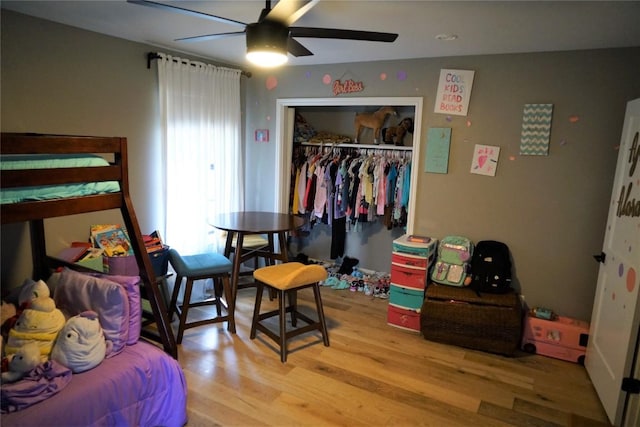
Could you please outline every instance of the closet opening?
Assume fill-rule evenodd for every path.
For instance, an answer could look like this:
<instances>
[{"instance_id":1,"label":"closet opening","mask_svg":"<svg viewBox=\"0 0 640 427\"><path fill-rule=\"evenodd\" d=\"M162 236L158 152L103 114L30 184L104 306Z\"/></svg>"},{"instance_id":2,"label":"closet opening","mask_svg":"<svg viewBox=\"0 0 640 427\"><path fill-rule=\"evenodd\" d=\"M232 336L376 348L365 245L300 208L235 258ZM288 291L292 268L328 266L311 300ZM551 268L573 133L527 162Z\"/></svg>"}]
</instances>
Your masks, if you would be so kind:
<instances>
[{"instance_id":1,"label":"closet opening","mask_svg":"<svg viewBox=\"0 0 640 427\"><path fill-rule=\"evenodd\" d=\"M319 98L277 99L276 111L275 147L276 151L276 212L291 212L292 161L294 154L313 153L318 155L353 156L382 156L395 162L409 162L413 164L407 174L410 182L405 225L388 228L382 220L358 224L353 222L347 232L345 255L362 259L361 267L382 271L389 270L393 240L403 234L413 232L421 147L422 97L375 97L365 98ZM398 115L386 118L385 126L394 126L403 118L410 117L413 121L413 132L405 134L399 144L373 143L373 131L369 129L361 130L358 144L353 143L355 132L354 118L358 113L375 111L384 106L392 106ZM305 117L320 130L351 137L351 142L322 144L300 142L298 137L294 148L294 132L296 113ZM302 245L297 251L311 252L310 257L325 259L329 258L327 240L331 240L331 231L323 230L321 224Z\"/></svg>"}]
</instances>

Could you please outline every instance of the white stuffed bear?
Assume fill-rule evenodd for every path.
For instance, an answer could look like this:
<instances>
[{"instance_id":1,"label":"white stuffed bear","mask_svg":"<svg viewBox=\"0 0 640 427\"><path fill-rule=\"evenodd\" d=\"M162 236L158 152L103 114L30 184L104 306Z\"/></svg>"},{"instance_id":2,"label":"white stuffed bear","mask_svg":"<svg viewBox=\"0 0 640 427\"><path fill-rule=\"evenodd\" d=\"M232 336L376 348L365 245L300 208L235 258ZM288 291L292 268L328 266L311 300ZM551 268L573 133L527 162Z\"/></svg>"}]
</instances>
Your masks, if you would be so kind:
<instances>
[{"instance_id":1,"label":"white stuffed bear","mask_svg":"<svg viewBox=\"0 0 640 427\"><path fill-rule=\"evenodd\" d=\"M14 382L19 380L22 378L41 363L40 347L35 342L31 342L22 346L18 350L10 359L7 372L3 372L1 376L3 383Z\"/></svg>"},{"instance_id":2,"label":"white stuffed bear","mask_svg":"<svg viewBox=\"0 0 640 427\"><path fill-rule=\"evenodd\" d=\"M112 341L106 341L99 321L98 314L93 311L86 311L76 316L70 318L66 323L60 332L51 352L51 359L70 369L74 373L80 373L91 369L100 364L105 357L108 349L108 345Z\"/></svg>"}]
</instances>

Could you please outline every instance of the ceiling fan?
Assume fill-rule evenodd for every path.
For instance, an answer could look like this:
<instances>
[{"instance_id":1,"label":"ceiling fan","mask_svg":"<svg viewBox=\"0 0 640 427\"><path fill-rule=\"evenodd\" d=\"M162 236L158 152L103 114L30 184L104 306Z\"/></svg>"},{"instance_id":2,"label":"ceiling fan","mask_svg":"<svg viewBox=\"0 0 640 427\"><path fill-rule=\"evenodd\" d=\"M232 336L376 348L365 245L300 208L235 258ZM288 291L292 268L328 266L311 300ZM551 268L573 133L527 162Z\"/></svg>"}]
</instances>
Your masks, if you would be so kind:
<instances>
[{"instance_id":1,"label":"ceiling fan","mask_svg":"<svg viewBox=\"0 0 640 427\"><path fill-rule=\"evenodd\" d=\"M257 22L251 23L246 23L232 19L180 7L172 4L146 0L126 0L131 3L148 6L234 25L245 27L240 31L203 35L180 38L175 41L203 41L245 34L247 47L247 60L261 66L274 66L281 65L287 61L287 52L296 57L314 55L293 37L308 38L321 38L386 42L394 42L399 34L355 30L290 26L317 4L320 0L280 0L272 9L270 0L265 0L265 7L261 12Z\"/></svg>"}]
</instances>

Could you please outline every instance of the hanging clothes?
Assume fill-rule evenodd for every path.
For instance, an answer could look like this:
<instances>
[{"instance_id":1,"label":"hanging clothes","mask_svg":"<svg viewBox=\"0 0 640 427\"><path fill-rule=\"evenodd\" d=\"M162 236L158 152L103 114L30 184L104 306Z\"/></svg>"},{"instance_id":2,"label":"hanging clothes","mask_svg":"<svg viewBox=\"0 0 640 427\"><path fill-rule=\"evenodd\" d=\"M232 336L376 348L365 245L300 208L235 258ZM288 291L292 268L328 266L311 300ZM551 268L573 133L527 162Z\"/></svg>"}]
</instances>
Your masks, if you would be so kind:
<instances>
[{"instance_id":1,"label":"hanging clothes","mask_svg":"<svg viewBox=\"0 0 640 427\"><path fill-rule=\"evenodd\" d=\"M362 224L380 220L389 229L406 225L410 188L411 153L406 151L326 147L299 146L294 148L294 157L297 161L292 162L292 178L295 177L294 192L290 208L293 213L310 215L310 222L320 222L330 225L332 229L331 258L336 258L344 255L347 230L358 229Z\"/></svg>"}]
</instances>

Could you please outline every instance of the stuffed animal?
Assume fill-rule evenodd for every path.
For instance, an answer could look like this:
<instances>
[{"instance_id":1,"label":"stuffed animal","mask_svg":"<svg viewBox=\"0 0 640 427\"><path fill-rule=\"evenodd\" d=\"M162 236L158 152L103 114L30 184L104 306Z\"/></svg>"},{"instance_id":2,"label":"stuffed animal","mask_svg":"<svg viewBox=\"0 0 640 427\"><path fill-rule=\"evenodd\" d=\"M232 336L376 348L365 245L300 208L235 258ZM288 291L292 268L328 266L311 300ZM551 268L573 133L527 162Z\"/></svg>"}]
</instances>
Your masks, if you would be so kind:
<instances>
[{"instance_id":1,"label":"stuffed animal","mask_svg":"<svg viewBox=\"0 0 640 427\"><path fill-rule=\"evenodd\" d=\"M387 144L394 144L397 146L402 146L404 137L407 132L413 134L414 128L413 119L409 117L405 118L396 126L385 128L382 131L383 141Z\"/></svg>"},{"instance_id":2,"label":"stuffed animal","mask_svg":"<svg viewBox=\"0 0 640 427\"><path fill-rule=\"evenodd\" d=\"M38 345L33 342L22 345L18 350L10 359L8 365L8 371L1 374L2 383L14 382L19 380L22 378L41 363L40 350Z\"/></svg>"},{"instance_id":3,"label":"stuffed animal","mask_svg":"<svg viewBox=\"0 0 640 427\"><path fill-rule=\"evenodd\" d=\"M54 341L65 323L65 318L63 314L59 309L55 308L55 303L51 297L39 297L32 300L30 304L30 308L25 308L20 315L14 326L9 332L8 339L5 347L5 351L7 355L15 354L24 345L30 342L34 342L38 344L43 361L48 360L48 357L51 352Z\"/></svg>"},{"instance_id":4,"label":"stuffed animal","mask_svg":"<svg viewBox=\"0 0 640 427\"><path fill-rule=\"evenodd\" d=\"M391 107L385 106L373 113L365 113L357 114L354 121L355 127L355 134L354 143L359 144L359 136L360 132L363 127L373 129L374 135L374 144L379 144L381 129L388 115L397 115L396 111Z\"/></svg>"},{"instance_id":5,"label":"stuffed animal","mask_svg":"<svg viewBox=\"0 0 640 427\"><path fill-rule=\"evenodd\" d=\"M27 308L22 306L28 307L33 300L37 298L47 298L51 297L49 288L46 283L42 280L35 281L28 279L22 286L20 292L18 302L18 307Z\"/></svg>"},{"instance_id":6,"label":"stuffed animal","mask_svg":"<svg viewBox=\"0 0 640 427\"><path fill-rule=\"evenodd\" d=\"M51 359L70 369L74 373L80 373L91 369L100 364L110 350L111 341L106 341L99 321L98 314L93 311L86 311L70 318L60 332L51 352Z\"/></svg>"},{"instance_id":7,"label":"stuffed animal","mask_svg":"<svg viewBox=\"0 0 640 427\"><path fill-rule=\"evenodd\" d=\"M30 308L32 301L37 298L46 298L50 297L50 291L46 283L42 280L36 281L28 279L21 285L18 297L18 307L10 303L2 302L2 312L1 333L5 340L8 338L8 333L14 326L20 315L25 308ZM48 304L48 307L40 307L46 311L50 311L53 300L47 301L43 299L41 304ZM55 308L55 302L52 307Z\"/></svg>"}]
</instances>

